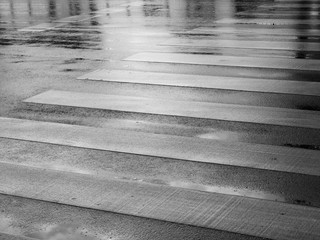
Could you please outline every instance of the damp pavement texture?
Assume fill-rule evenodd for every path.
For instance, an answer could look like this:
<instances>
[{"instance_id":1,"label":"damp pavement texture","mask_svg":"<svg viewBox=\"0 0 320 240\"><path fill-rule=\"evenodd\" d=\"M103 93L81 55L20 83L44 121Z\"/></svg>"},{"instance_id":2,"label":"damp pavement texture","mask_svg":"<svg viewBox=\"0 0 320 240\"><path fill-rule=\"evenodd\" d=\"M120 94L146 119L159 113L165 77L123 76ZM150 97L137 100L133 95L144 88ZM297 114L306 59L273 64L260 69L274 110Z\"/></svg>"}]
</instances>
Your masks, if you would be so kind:
<instances>
[{"instance_id":1,"label":"damp pavement texture","mask_svg":"<svg viewBox=\"0 0 320 240\"><path fill-rule=\"evenodd\" d=\"M41 0L1 0L0 8L0 237L4 240L41 240L170 239L244 239L320 239L320 81L320 2L315 0Z\"/></svg>"}]
</instances>

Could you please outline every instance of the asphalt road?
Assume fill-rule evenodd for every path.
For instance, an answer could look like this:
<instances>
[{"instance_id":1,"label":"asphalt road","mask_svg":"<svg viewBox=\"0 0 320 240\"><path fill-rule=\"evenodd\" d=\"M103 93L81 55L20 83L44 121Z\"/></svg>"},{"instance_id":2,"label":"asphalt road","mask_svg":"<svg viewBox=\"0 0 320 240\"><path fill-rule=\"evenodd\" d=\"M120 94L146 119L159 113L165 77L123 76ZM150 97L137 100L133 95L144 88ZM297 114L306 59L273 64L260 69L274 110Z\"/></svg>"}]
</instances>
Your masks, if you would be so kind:
<instances>
[{"instance_id":1,"label":"asphalt road","mask_svg":"<svg viewBox=\"0 0 320 240\"><path fill-rule=\"evenodd\" d=\"M314 239L320 238L320 190L319 165L320 135L318 124L320 105L320 53L319 1L262 0L256 1L166 0L81 0L15 1L3 0L0 4L0 123L3 130L0 134L0 178L4 179L0 187L0 239L55 239L60 233L67 239ZM146 204L142 207L125 192L130 189L134 185L132 194ZM94 205L101 202L101 196L106 196L102 206ZM101 182L105 182L110 189L103 188ZM231 200L222 205L224 197ZM192 211L199 209L199 216ZM58 179L66 179L64 184Z\"/></svg>"}]
</instances>

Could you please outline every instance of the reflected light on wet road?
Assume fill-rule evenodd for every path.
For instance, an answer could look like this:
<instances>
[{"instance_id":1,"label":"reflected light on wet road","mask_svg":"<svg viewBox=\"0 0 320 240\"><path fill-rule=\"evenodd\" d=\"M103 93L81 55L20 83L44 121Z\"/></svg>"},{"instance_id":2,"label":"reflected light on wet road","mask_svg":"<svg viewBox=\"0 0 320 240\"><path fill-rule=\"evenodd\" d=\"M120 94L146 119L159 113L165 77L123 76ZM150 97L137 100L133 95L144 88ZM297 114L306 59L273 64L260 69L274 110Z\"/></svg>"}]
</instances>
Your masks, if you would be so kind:
<instances>
[{"instance_id":1,"label":"reflected light on wet road","mask_svg":"<svg viewBox=\"0 0 320 240\"><path fill-rule=\"evenodd\" d=\"M140 1L90 0L69 1L61 0L51 0L39 2L35 0L21 1L2 0L0 4L0 17L1 45L11 45L16 43L52 46L81 49L87 49L109 51L108 56L117 50L130 51L144 47L154 48L169 36L175 36L174 32L182 32L202 26L218 29L227 25L217 25L215 20L234 19L242 19L241 14L256 11L261 14L272 14L268 8L269 1L217 1L205 0L201 1L191 0L159 0L155 1L147 0ZM229 55L257 55L256 51L251 51L240 52L241 49L237 49L232 53L221 44L204 49L195 48L168 47L162 49L180 52L180 51L208 54ZM319 57L314 54L310 56L308 46L304 43L317 40L303 36L309 29L313 29L313 25L296 26L296 34L299 35L296 45L300 50L292 53L288 57L301 58ZM319 12L316 5L306 10L303 4L293 11L298 15L301 7L301 14L306 17L306 12L310 12L310 18ZM230 35L229 41L237 41L244 37L236 34ZM212 39L212 36L204 36L198 31L200 39ZM228 24L229 29L237 30L239 26L232 24ZM18 35L11 30L17 29L22 32ZM251 35L257 39L261 36L261 34ZM181 36L177 35L178 38L190 38L186 35ZM272 55L272 53L265 50L267 54ZM144 35L136 34L143 31Z\"/></svg>"},{"instance_id":2,"label":"reflected light on wet road","mask_svg":"<svg viewBox=\"0 0 320 240\"><path fill-rule=\"evenodd\" d=\"M228 187L229 186L217 186L198 184L184 182L174 181L173 181L169 183L170 186L190 189L207 192L211 192L225 194L226 194L249 197L253 198L264 199L274 201L279 201L284 202L285 198L282 196L256 190L245 189Z\"/></svg>"}]
</instances>

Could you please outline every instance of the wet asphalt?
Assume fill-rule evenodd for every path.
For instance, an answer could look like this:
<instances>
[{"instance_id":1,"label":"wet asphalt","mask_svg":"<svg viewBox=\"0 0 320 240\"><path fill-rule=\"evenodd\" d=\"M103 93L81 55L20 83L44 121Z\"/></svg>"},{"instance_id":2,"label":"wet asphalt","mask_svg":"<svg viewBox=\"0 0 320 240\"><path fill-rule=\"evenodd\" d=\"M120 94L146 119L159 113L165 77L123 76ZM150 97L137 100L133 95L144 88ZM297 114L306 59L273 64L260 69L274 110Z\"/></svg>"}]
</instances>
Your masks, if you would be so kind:
<instances>
[{"instance_id":1,"label":"wet asphalt","mask_svg":"<svg viewBox=\"0 0 320 240\"><path fill-rule=\"evenodd\" d=\"M320 111L320 96L315 96L238 91L218 89L206 89L77 80L80 76L100 68L188 74L319 82L320 71L287 70L279 69L229 67L126 61L121 60L137 53L148 52L200 54L216 56L239 56L244 57L319 60L320 50L319 3L315 1L285 1L280 3L268 0L251 1L171 0L144 1L112 0L81 0L77 1L51 0L41 2L33 0L23 1L3 0L0 4L0 116L104 128L111 128L159 134L217 139L222 141L254 143L290 147L320 151L320 130L317 129L170 116L24 103L23 100L51 89L67 91L84 92L190 101L208 102ZM315 176L225 165L189 162L157 157L136 155L0 138L1 162L74 172L86 173L111 178L216 192L218 187L224 193L314 207L320 207L320 178ZM255 237L186 225L99 211L1 194L0 232L43 239L49 238L44 235L59 224L70 224L93 239L260 239ZM171 38L193 40L213 40L286 42L318 45L318 50L299 50L251 49L205 46L175 46L165 44ZM249 29L253 34L194 32L199 27L210 28L230 27L238 31ZM262 35L261 28L267 32L271 29L295 29L294 33L286 35ZM219 23L219 19L236 18L238 23ZM280 23L288 20L307 20L304 24L294 22ZM300 33L306 30L316 32L311 36ZM240 22L248 20L258 22L253 24ZM270 19L274 19L280 24L270 24Z\"/></svg>"}]
</instances>

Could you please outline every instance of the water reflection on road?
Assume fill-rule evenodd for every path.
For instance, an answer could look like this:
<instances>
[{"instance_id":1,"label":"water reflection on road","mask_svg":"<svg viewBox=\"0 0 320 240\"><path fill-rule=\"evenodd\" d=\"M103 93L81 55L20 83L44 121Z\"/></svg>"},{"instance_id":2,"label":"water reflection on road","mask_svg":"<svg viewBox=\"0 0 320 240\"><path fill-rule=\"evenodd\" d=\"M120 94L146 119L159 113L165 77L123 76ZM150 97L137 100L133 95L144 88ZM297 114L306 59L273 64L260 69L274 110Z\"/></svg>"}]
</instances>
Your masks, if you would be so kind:
<instances>
[{"instance_id":1,"label":"water reflection on road","mask_svg":"<svg viewBox=\"0 0 320 240\"><path fill-rule=\"evenodd\" d=\"M236 188L225 186L217 186L198 184L184 182L178 181L173 181L169 183L170 186L190 189L207 192L212 192L217 193L234 195L243 196L254 198L263 199L274 201L278 201L285 202L286 198L280 195L269 193L262 191L246 189Z\"/></svg>"},{"instance_id":2,"label":"water reflection on road","mask_svg":"<svg viewBox=\"0 0 320 240\"><path fill-rule=\"evenodd\" d=\"M113 0L48 0L44 1L34 0L3 0L0 4L1 19L13 24L20 22L33 23L46 20L51 21L71 16L80 15L93 15L99 11L119 7L123 9L127 16L131 16L132 12L135 8L140 8L143 17L160 17L178 19L192 19L196 18L207 19L213 19L229 17L233 17L236 12L250 10L254 9L260 2L267 2L264 0L252 2L244 1L235 1L231 0L219 1L204 0L200 1L196 0L142 0L138 1L134 0L121 0L117 1Z\"/></svg>"},{"instance_id":3,"label":"water reflection on road","mask_svg":"<svg viewBox=\"0 0 320 240\"><path fill-rule=\"evenodd\" d=\"M319 16L319 4L308 8L304 4L298 2L293 11L283 8L275 8L274 1L268 0L260 0L256 1L246 0L228 0L220 1L204 0L200 1L196 0L44 0L2 0L0 4L0 45L25 44L31 44L72 48L104 50L113 50L117 49L128 50L137 47L155 46L161 41L161 37L166 38L170 35L182 38L190 38L191 36L186 34L182 36L173 34L205 26L218 29L227 27L231 29L230 34L222 33L206 36L198 32L198 38L205 39L211 39L215 37L219 40L226 38L230 41L242 40L246 38L252 40L261 39L261 33L248 35L236 34L243 25L231 24L217 24L216 20L227 19L255 19L262 20L273 16L281 21L282 16L290 17L295 16L298 20L302 17L311 16L307 20L314 20L315 16ZM319 54L309 51L305 42L319 42L320 36L312 34L312 37L308 37L308 31L315 31L314 26L307 23L302 27L298 25L292 28L297 30L290 39L296 34L296 45L301 51L291 51L283 52L283 56L294 58L319 58ZM225 55L244 55L240 48L232 52L224 48L212 46L204 49L173 47L166 49L175 52L186 52ZM248 50L244 54L254 56L258 54L265 55L272 55L271 51L254 51ZM264 36L269 40L277 40L276 37ZM254 25L246 25L246 27L254 31ZM281 24L273 28L285 27Z\"/></svg>"}]
</instances>

